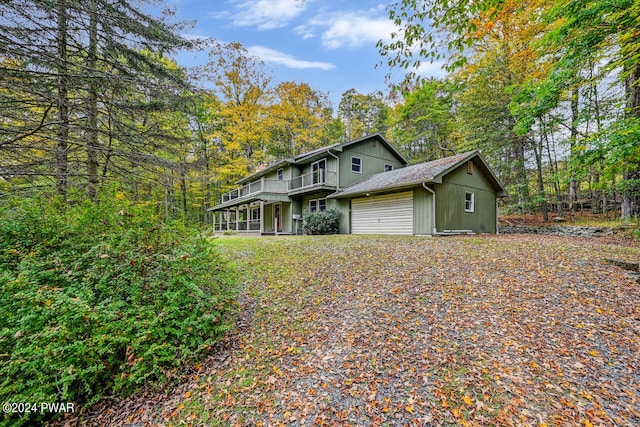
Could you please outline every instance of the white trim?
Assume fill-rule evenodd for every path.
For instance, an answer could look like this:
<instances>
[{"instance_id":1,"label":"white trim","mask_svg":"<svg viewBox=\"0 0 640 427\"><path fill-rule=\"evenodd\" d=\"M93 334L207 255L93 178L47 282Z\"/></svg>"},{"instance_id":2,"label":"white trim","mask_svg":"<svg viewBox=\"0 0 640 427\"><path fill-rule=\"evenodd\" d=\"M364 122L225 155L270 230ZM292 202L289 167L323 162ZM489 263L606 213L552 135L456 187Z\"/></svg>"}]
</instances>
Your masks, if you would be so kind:
<instances>
[{"instance_id":1,"label":"white trim","mask_svg":"<svg viewBox=\"0 0 640 427\"><path fill-rule=\"evenodd\" d=\"M436 194L434 190L427 186L427 184L423 182L422 187L432 195L432 213L433 235L437 235L436 218Z\"/></svg>"},{"instance_id":2,"label":"white trim","mask_svg":"<svg viewBox=\"0 0 640 427\"><path fill-rule=\"evenodd\" d=\"M466 193L465 191L465 212L469 213L473 213L475 209L475 194L472 192L467 191ZM471 195L470 201L467 197L467 195Z\"/></svg>"},{"instance_id":3,"label":"white trim","mask_svg":"<svg viewBox=\"0 0 640 427\"><path fill-rule=\"evenodd\" d=\"M327 207L326 198L319 198L317 199L310 199L309 202L309 212L312 213L317 212L326 211ZM312 210L311 203L315 201L316 206L316 210L314 211ZM320 201L324 201L324 209L320 209Z\"/></svg>"},{"instance_id":4,"label":"white trim","mask_svg":"<svg viewBox=\"0 0 640 427\"><path fill-rule=\"evenodd\" d=\"M386 234L413 235L415 230L414 217L414 190L404 191L404 192L373 196L356 198L351 200L351 234Z\"/></svg>"},{"instance_id":5,"label":"white trim","mask_svg":"<svg viewBox=\"0 0 640 427\"><path fill-rule=\"evenodd\" d=\"M264 233L264 202L265 201L261 200L259 210L260 208L260 232L261 234Z\"/></svg>"},{"instance_id":6,"label":"white trim","mask_svg":"<svg viewBox=\"0 0 640 427\"><path fill-rule=\"evenodd\" d=\"M283 202L273 203L272 208L273 226L275 234L276 235L279 233L278 228L283 229L282 224L282 212L283 214L282 207L282 203ZM278 207L279 215L280 219L276 215L276 207Z\"/></svg>"},{"instance_id":7,"label":"white trim","mask_svg":"<svg viewBox=\"0 0 640 427\"><path fill-rule=\"evenodd\" d=\"M328 154L336 159L336 190L340 191L340 157L334 154L330 151L327 151Z\"/></svg>"},{"instance_id":8,"label":"white trim","mask_svg":"<svg viewBox=\"0 0 640 427\"><path fill-rule=\"evenodd\" d=\"M261 220L260 209L259 205L255 207L251 207L250 209L250 213L249 218L250 216L251 221ZM254 218L254 213L257 213L257 218Z\"/></svg>"}]
</instances>

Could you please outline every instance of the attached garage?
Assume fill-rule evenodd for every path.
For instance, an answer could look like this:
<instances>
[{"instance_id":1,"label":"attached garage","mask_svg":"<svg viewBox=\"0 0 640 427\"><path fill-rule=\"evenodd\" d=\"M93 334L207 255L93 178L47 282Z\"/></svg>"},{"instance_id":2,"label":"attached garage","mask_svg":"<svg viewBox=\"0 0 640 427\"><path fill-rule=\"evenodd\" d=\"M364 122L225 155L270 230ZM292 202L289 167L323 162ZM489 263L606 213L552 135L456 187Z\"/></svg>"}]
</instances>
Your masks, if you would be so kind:
<instances>
[{"instance_id":1,"label":"attached garage","mask_svg":"<svg viewBox=\"0 0 640 427\"><path fill-rule=\"evenodd\" d=\"M351 232L354 234L383 234L414 235L413 198L413 190L398 193L376 196L357 198L351 200Z\"/></svg>"}]
</instances>

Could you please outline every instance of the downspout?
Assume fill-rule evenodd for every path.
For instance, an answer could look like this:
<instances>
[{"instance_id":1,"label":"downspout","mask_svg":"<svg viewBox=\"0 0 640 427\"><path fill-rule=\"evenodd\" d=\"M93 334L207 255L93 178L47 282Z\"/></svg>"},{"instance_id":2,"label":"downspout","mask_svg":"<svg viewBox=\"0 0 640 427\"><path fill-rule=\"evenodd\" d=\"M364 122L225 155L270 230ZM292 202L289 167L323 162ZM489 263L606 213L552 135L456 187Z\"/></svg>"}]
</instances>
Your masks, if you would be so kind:
<instances>
[{"instance_id":1,"label":"downspout","mask_svg":"<svg viewBox=\"0 0 640 427\"><path fill-rule=\"evenodd\" d=\"M339 174L340 168L340 158L336 155L335 155L329 150L326 152L331 156L335 158L337 162L336 173L336 190L339 191L340 189L340 184L339 186L340 180L339 181L340 176Z\"/></svg>"},{"instance_id":2,"label":"downspout","mask_svg":"<svg viewBox=\"0 0 640 427\"><path fill-rule=\"evenodd\" d=\"M500 234L499 232L499 228L498 211L498 198L496 198L496 206L495 210L496 216L496 234Z\"/></svg>"},{"instance_id":3,"label":"downspout","mask_svg":"<svg viewBox=\"0 0 640 427\"><path fill-rule=\"evenodd\" d=\"M433 236L437 235L436 220L436 195L434 191L430 188L427 186L425 182L422 182L422 187L430 193L432 194L432 207L433 229Z\"/></svg>"},{"instance_id":4,"label":"downspout","mask_svg":"<svg viewBox=\"0 0 640 427\"><path fill-rule=\"evenodd\" d=\"M329 150L327 152L328 154L336 159L336 191L340 191L340 158ZM349 232L351 232L350 217L350 212L349 214L349 222L348 226L349 228ZM350 207L350 202L349 205Z\"/></svg>"}]
</instances>

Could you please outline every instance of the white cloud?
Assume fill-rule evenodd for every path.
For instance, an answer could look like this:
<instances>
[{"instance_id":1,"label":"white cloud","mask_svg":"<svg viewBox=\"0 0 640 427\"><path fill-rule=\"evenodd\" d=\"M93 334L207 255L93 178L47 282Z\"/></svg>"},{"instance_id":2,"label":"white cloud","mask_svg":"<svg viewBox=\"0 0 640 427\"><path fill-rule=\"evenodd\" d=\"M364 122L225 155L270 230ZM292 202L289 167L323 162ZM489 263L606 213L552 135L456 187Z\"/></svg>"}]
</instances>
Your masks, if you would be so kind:
<instances>
[{"instance_id":1,"label":"white cloud","mask_svg":"<svg viewBox=\"0 0 640 427\"><path fill-rule=\"evenodd\" d=\"M289 68L298 69L313 69L330 70L335 67L333 64L325 62L299 60L285 53L261 46L254 46L247 48L250 54L258 57L264 61L285 66Z\"/></svg>"},{"instance_id":2,"label":"white cloud","mask_svg":"<svg viewBox=\"0 0 640 427\"><path fill-rule=\"evenodd\" d=\"M272 29L282 27L287 25L289 21L298 16L304 9L296 6L296 2L292 0L244 0L237 3L236 8L238 12L229 16L235 26L254 26L261 30Z\"/></svg>"},{"instance_id":3,"label":"white cloud","mask_svg":"<svg viewBox=\"0 0 640 427\"><path fill-rule=\"evenodd\" d=\"M306 25L296 27L296 33L305 38L316 37L316 29L321 33L320 37L323 45L327 48L332 49L343 47L360 47L367 44L374 44L381 40L389 39L391 34L398 29L380 8L367 11L359 11L336 13L311 19Z\"/></svg>"},{"instance_id":4,"label":"white cloud","mask_svg":"<svg viewBox=\"0 0 640 427\"><path fill-rule=\"evenodd\" d=\"M388 19L372 19L360 16L352 15L347 15L335 20L327 30L322 35L323 44L327 47L332 48L338 48L346 45L350 47L358 47L371 42L376 42L381 39L387 39L394 30L392 22Z\"/></svg>"},{"instance_id":5,"label":"white cloud","mask_svg":"<svg viewBox=\"0 0 640 427\"><path fill-rule=\"evenodd\" d=\"M443 77L447 74L446 70L442 69L446 62L442 61L431 62L427 60L423 60L418 67L415 67L415 73L423 77L434 77L438 78Z\"/></svg>"}]
</instances>

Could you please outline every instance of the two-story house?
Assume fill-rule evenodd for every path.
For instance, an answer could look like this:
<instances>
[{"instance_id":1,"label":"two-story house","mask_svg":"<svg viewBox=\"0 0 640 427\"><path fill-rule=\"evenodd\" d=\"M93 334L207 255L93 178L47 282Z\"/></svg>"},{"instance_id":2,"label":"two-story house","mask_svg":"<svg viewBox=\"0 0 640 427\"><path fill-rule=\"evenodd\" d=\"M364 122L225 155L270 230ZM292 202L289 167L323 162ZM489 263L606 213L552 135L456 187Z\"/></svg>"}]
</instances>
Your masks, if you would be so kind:
<instances>
[{"instance_id":1,"label":"two-story house","mask_svg":"<svg viewBox=\"0 0 640 427\"><path fill-rule=\"evenodd\" d=\"M496 232L497 210L496 199L507 194L477 151L410 166L402 154L379 134L375 134L347 142L328 146L280 161L237 182L238 188L222 195L221 203L211 208L216 233L227 230L268 234L296 234L302 232L302 218L305 213L335 208L340 212L339 232L358 234L436 234L450 232Z\"/></svg>"}]
</instances>

